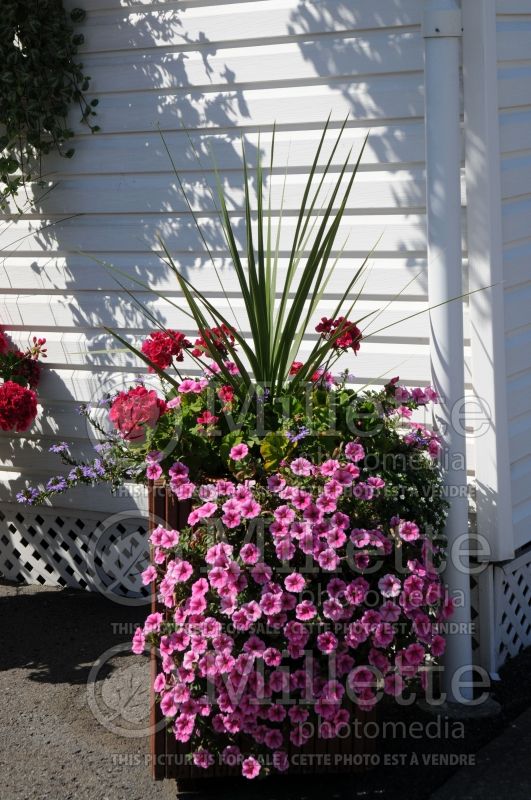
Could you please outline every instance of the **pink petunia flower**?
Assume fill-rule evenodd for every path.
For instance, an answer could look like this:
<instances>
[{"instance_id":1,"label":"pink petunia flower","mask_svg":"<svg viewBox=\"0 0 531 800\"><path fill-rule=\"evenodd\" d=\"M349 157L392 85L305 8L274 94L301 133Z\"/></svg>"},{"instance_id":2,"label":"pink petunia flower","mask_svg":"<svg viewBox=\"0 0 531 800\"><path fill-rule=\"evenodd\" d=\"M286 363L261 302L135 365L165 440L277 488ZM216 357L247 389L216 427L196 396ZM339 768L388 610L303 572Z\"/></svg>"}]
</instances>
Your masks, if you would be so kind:
<instances>
[{"instance_id":1,"label":"pink petunia flower","mask_svg":"<svg viewBox=\"0 0 531 800\"><path fill-rule=\"evenodd\" d=\"M256 778L259 774L261 769L260 762L254 757L251 756L243 760L242 765L242 774L245 778L250 779Z\"/></svg>"},{"instance_id":2,"label":"pink petunia flower","mask_svg":"<svg viewBox=\"0 0 531 800\"><path fill-rule=\"evenodd\" d=\"M298 476L307 477L311 475L313 470L311 462L306 459L302 457L300 457L291 462L290 468L293 473Z\"/></svg>"},{"instance_id":3,"label":"pink petunia flower","mask_svg":"<svg viewBox=\"0 0 531 800\"><path fill-rule=\"evenodd\" d=\"M308 621L314 618L317 614L317 610L313 603L309 600L304 600L296 606L296 615L297 619L303 622Z\"/></svg>"},{"instance_id":4,"label":"pink petunia flower","mask_svg":"<svg viewBox=\"0 0 531 800\"><path fill-rule=\"evenodd\" d=\"M399 595L401 590L401 581L394 575L390 574L386 574L378 581L378 587L382 595L387 598L395 597Z\"/></svg>"},{"instance_id":5,"label":"pink petunia flower","mask_svg":"<svg viewBox=\"0 0 531 800\"><path fill-rule=\"evenodd\" d=\"M405 541L408 542L414 541L418 539L420 535L420 532L418 527L414 522L402 520L399 524L398 529L399 536Z\"/></svg>"},{"instance_id":6,"label":"pink petunia flower","mask_svg":"<svg viewBox=\"0 0 531 800\"><path fill-rule=\"evenodd\" d=\"M248 454L249 450L248 446L244 442L239 444L235 445L231 448L229 455L232 460L237 461L243 460Z\"/></svg>"},{"instance_id":7,"label":"pink petunia flower","mask_svg":"<svg viewBox=\"0 0 531 800\"><path fill-rule=\"evenodd\" d=\"M143 585L148 585L154 581L157 576L157 572L156 568L152 565L150 565L142 572L141 576Z\"/></svg>"},{"instance_id":8,"label":"pink petunia flower","mask_svg":"<svg viewBox=\"0 0 531 800\"><path fill-rule=\"evenodd\" d=\"M302 592L305 586L306 582L304 577L298 573L292 573L286 577L284 581L284 586L289 592L298 593Z\"/></svg>"},{"instance_id":9,"label":"pink petunia flower","mask_svg":"<svg viewBox=\"0 0 531 800\"><path fill-rule=\"evenodd\" d=\"M132 652L137 655L143 654L145 647L145 638L144 631L139 626L135 631L132 642Z\"/></svg>"}]
</instances>

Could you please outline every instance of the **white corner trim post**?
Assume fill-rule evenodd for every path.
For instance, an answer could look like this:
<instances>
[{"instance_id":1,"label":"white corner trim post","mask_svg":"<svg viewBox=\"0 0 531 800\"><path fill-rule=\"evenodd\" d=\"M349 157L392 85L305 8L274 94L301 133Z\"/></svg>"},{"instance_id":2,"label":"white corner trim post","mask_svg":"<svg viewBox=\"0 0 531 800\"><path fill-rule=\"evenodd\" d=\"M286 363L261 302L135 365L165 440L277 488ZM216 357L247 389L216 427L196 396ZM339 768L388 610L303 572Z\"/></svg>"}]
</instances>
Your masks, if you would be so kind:
<instances>
[{"instance_id":1,"label":"white corner trim post","mask_svg":"<svg viewBox=\"0 0 531 800\"><path fill-rule=\"evenodd\" d=\"M462 274L461 191L460 179L461 147L459 66L462 29L461 10L456 0L424 0L423 30L425 61L425 94L428 273L429 307L438 306L430 311L430 350L433 385L441 397L434 416L443 441L444 479L450 505L446 529L448 552L444 578L449 594L457 602L452 622L457 624L457 632L448 634L444 668L444 691L449 702L466 702L472 698L472 687L463 688L463 683L472 681L472 661L470 599L470 579L466 554L468 530L468 503L466 473L466 440L462 415L464 399L464 358L463 305L461 300L448 301L463 295Z\"/></svg>"},{"instance_id":2,"label":"white corner trim post","mask_svg":"<svg viewBox=\"0 0 531 800\"><path fill-rule=\"evenodd\" d=\"M480 3L465 2L463 8L464 31L463 40L464 112L465 120L465 169L467 200L467 227L469 274L469 290L474 292L469 299L472 361L472 381L475 405L475 428L477 528L478 534L488 542L478 559L492 562L514 558L514 545L510 469L505 344L503 245L498 96L496 29L496 0L484 0Z\"/></svg>"}]
</instances>

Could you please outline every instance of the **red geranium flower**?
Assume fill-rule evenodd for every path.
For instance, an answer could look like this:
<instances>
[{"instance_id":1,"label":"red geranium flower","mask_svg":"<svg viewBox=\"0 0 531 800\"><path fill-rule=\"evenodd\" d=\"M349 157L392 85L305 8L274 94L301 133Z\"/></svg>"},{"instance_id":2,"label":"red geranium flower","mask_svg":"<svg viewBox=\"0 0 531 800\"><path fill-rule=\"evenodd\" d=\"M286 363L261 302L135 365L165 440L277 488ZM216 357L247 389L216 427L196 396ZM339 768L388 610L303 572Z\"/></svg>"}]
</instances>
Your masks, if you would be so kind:
<instances>
[{"instance_id":1,"label":"red geranium flower","mask_svg":"<svg viewBox=\"0 0 531 800\"><path fill-rule=\"evenodd\" d=\"M152 361L154 365L160 369L165 369L171 364L173 357L179 362L183 360L183 349L192 346L183 333L170 329L166 331L159 331L151 332L146 340L142 344L141 351ZM148 371L153 372L155 371L153 367L149 366Z\"/></svg>"},{"instance_id":2,"label":"red geranium flower","mask_svg":"<svg viewBox=\"0 0 531 800\"><path fill-rule=\"evenodd\" d=\"M197 418L197 423L200 425L212 425L218 422L219 416L213 415L210 411L206 410Z\"/></svg>"},{"instance_id":3,"label":"red geranium flower","mask_svg":"<svg viewBox=\"0 0 531 800\"><path fill-rule=\"evenodd\" d=\"M204 333L204 337L199 337L195 342L195 347L191 354L195 357L199 357L210 352L215 349L225 357L228 352L227 345L234 346L235 338L231 329L223 323L221 326L210 329L206 329Z\"/></svg>"},{"instance_id":4,"label":"red geranium flower","mask_svg":"<svg viewBox=\"0 0 531 800\"><path fill-rule=\"evenodd\" d=\"M303 362L294 361L291 366L290 369L289 373L291 376L295 375L300 371L303 366Z\"/></svg>"},{"instance_id":5,"label":"red geranium flower","mask_svg":"<svg viewBox=\"0 0 531 800\"><path fill-rule=\"evenodd\" d=\"M154 390L148 390L143 386L138 386L125 392L120 392L112 403L109 415L110 419L125 440L140 442L146 437L146 427L154 427L167 408L165 401L159 397Z\"/></svg>"},{"instance_id":6,"label":"red geranium flower","mask_svg":"<svg viewBox=\"0 0 531 800\"><path fill-rule=\"evenodd\" d=\"M5 431L13 431L22 432L27 430L33 422L37 414L37 395L33 390L23 387L13 381L7 380L0 387L0 428Z\"/></svg>"},{"instance_id":7,"label":"red geranium flower","mask_svg":"<svg viewBox=\"0 0 531 800\"><path fill-rule=\"evenodd\" d=\"M233 388L229 385L224 385L220 387L217 393L221 401L225 403L230 403L234 398L234 392Z\"/></svg>"},{"instance_id":8,"label":"red geranium flower","mask_svg":"<svg viewBox=\"0 0 531 800\"><path fill-rule=\"evenodd\" d=\"M351 348L356 354L359 350L362 337L362 333L355 323L348 321L343 316L333 320L322 316L320 323L315 328L316 332L321 333L325 339L330 339L334 349L346 351Z\"/></svg>"}]
</instances>

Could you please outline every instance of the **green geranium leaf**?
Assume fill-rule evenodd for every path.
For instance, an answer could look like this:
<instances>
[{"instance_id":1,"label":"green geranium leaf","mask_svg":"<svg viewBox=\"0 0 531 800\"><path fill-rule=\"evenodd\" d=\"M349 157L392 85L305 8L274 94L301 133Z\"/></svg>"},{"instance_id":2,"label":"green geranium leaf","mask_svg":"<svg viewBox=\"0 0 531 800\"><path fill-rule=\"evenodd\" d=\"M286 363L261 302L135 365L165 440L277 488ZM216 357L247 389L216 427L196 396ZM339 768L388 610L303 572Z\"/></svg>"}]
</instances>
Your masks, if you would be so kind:
<instances>
[{"instance_id":1,"label":"green geranium leaf","mask_svg":"<svg viewBox=\"0 0 531 800\"><path fill-rule=\"evenodd\" d=\"M264 460L264 466L266 471L271 471L279 468L281 462L287 455L290 445L289 441L285 434L280 432L270 432L265 436L260 448L261 454Z\"/></svg>"}]
</instances>

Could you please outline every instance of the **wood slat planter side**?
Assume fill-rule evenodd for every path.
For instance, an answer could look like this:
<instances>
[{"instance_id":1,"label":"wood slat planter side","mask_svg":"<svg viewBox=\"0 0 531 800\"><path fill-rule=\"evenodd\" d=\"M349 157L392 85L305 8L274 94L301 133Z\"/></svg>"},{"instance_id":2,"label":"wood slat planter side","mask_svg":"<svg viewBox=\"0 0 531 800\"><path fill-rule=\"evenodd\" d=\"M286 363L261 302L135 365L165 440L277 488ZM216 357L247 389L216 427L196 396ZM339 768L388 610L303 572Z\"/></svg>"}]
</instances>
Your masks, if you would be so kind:
<instances>
[{"instance_id":1,"label":"wood slat planter side","mask_svg":"<svg viewBox=\"0 0 531 800\"><path fill-rule=\"evenodd\" d=\"M150 752L153 780L169 779L188 780L192 779L241 776L240 767L230 767L215 763L206 770L185 763L185 757L189 751L186 745L176 741L172 731L167 729L153 690L153 683L162 666L156 650L151 648L151 697L150 720L151 725ZM299 749L290 745L286 749L290 762L289 774L353 773L363 771L369 768L363 760L377 751L376 739L355 736L356 725L352 725L350 735L341 739L325 739L318 737L317 733ZM190 502L178 502L172 492L161 482L155 482L149 486L149 514L150 530L161 524L171 529L179 529L187 524L187 519L190 509ZM363 730L366 723L375 719L375 712L362 712L356 707L353 711L353 720L359 720L358 728ZM154 586L151 597L151 610L168 613L168 609L158 604Z\"/></svg>"}]
</instances>

